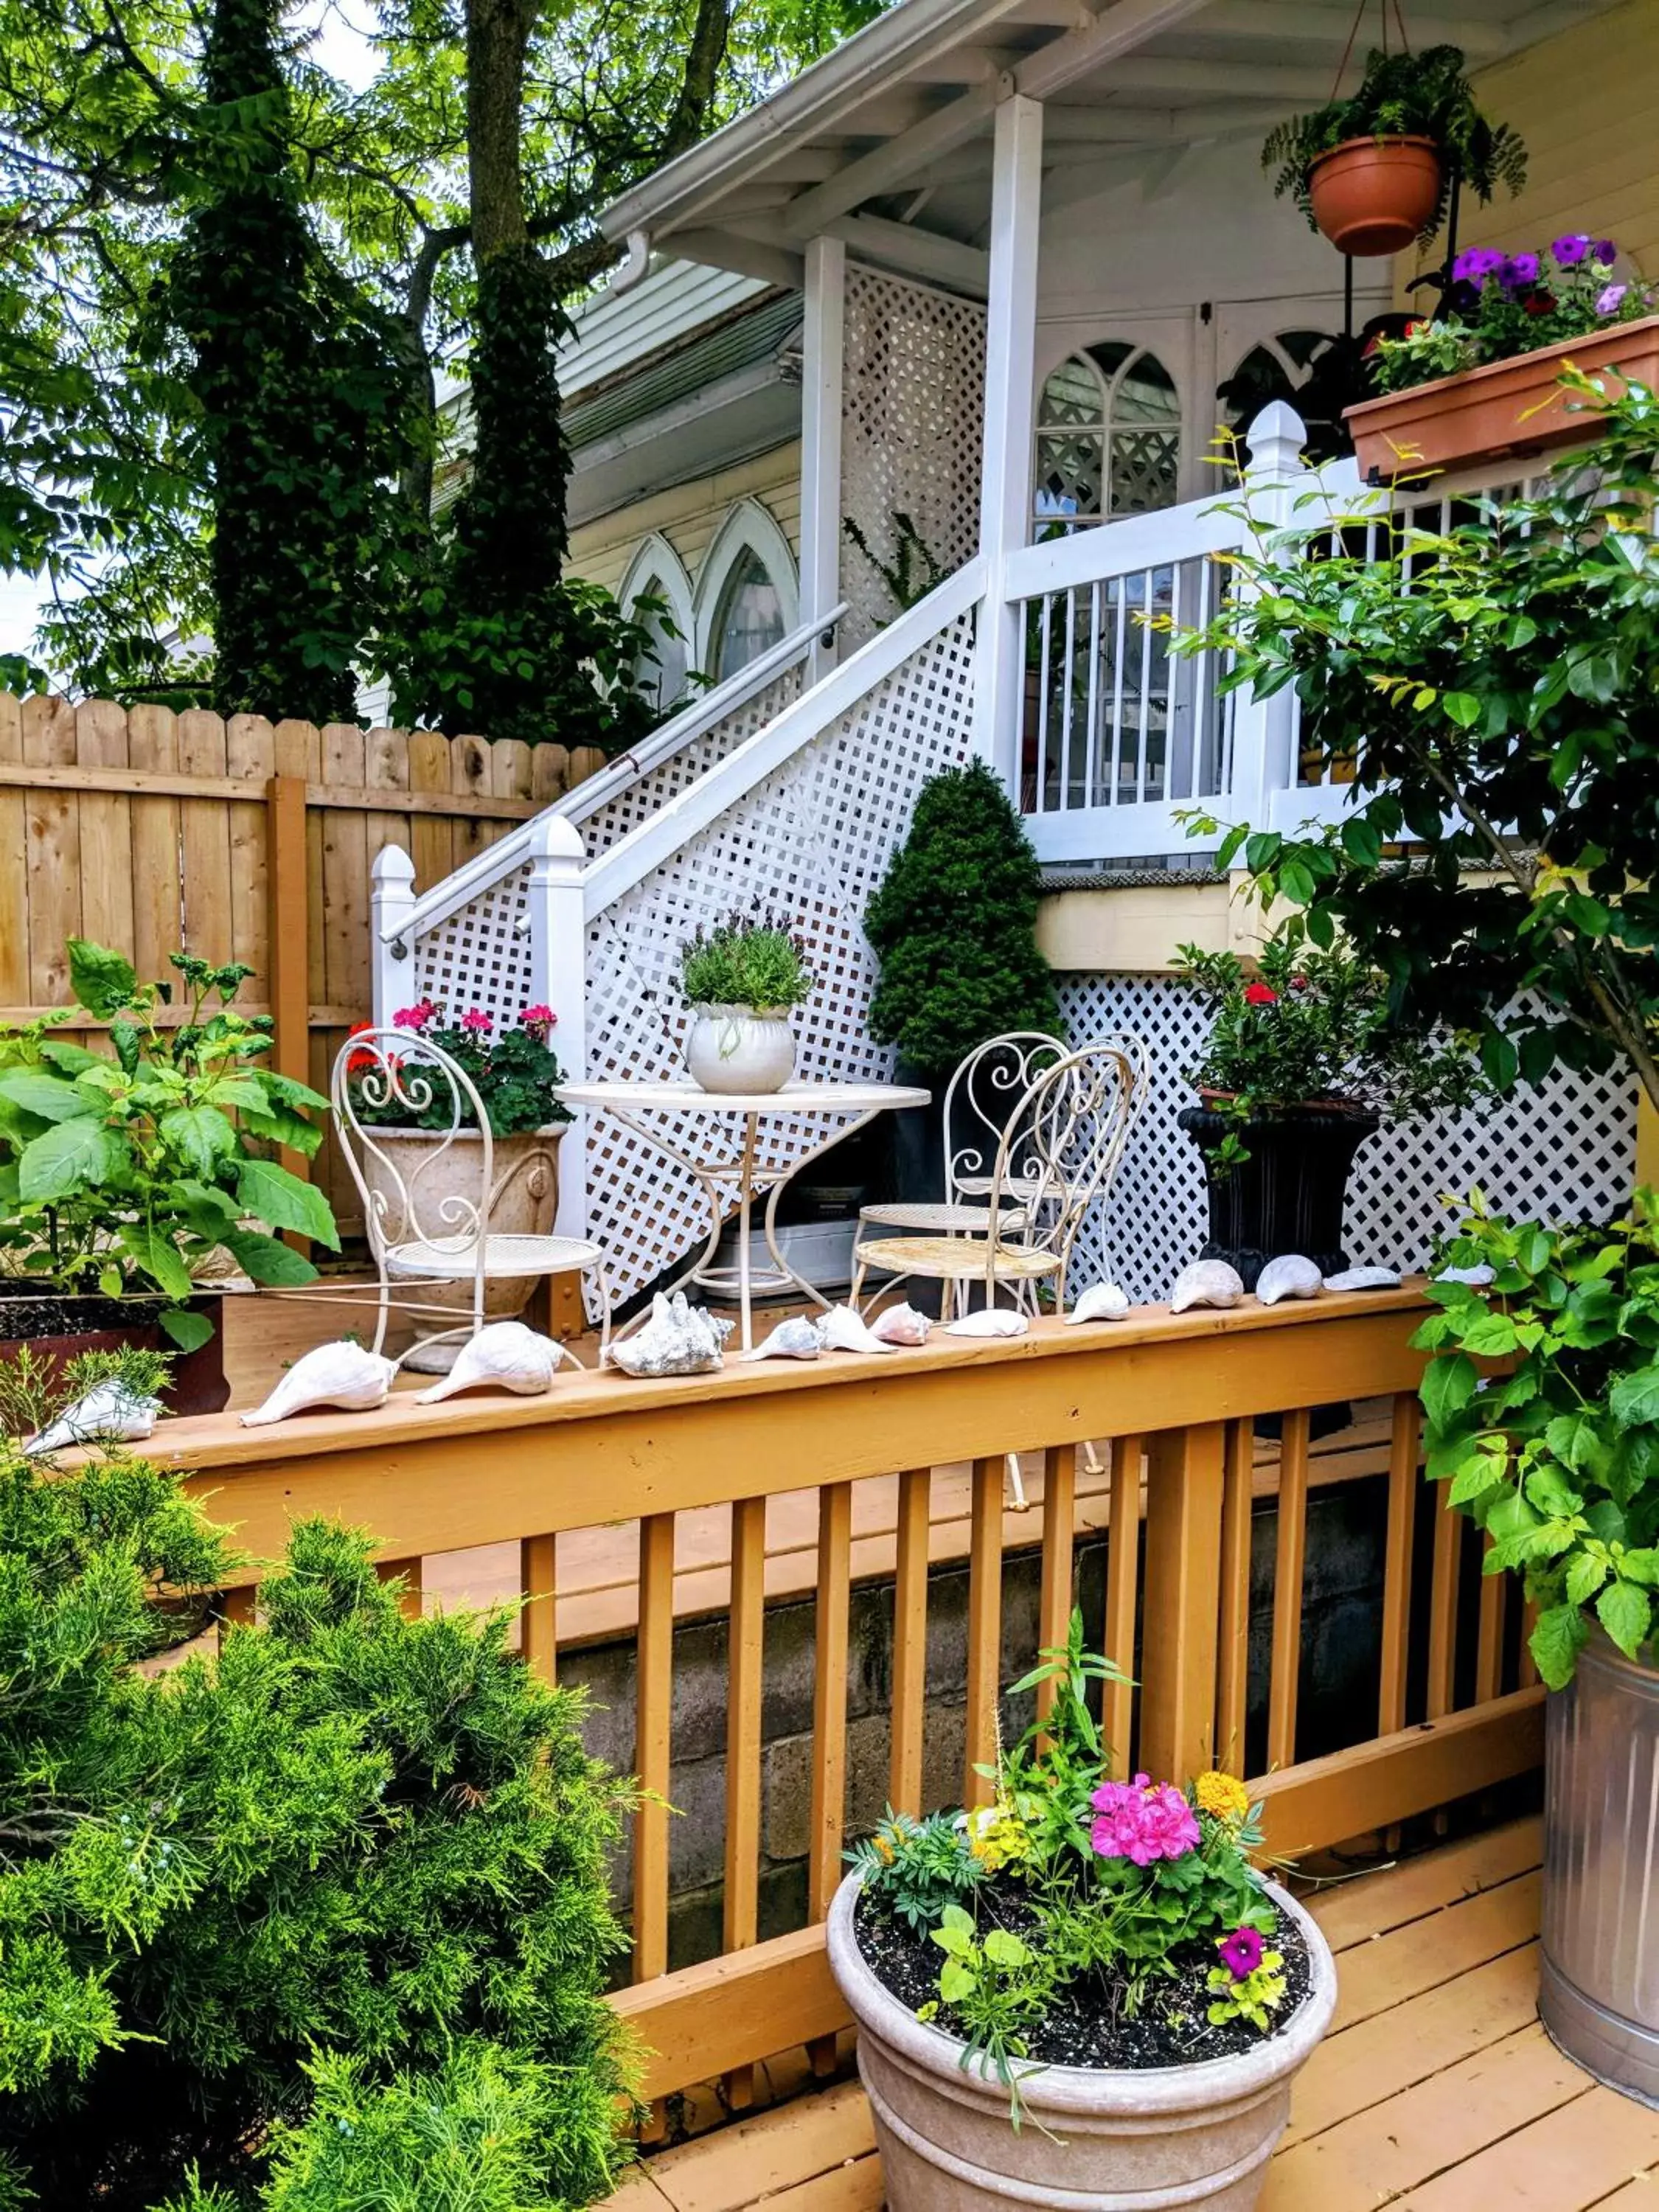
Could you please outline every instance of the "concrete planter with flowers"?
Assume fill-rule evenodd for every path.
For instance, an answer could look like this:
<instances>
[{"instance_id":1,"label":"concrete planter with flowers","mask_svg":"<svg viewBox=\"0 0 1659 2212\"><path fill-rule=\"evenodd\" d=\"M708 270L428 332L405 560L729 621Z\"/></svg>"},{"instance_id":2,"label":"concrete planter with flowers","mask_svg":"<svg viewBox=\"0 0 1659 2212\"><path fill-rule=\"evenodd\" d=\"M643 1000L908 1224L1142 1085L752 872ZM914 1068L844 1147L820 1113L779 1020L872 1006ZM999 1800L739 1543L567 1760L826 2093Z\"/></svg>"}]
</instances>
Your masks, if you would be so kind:
<instances>
[{"instance_id":1,"label":"concrete planter with flowers","mask_svg":"<svg viewBox=\"0 0 1659 2212\"><path fill-rule=\"evenodd\" d=\"M894 1815L858 1849L829 1917L830 1963L859 2027L859 2069L872 2106L890 2212L1006 2212L1014 2205L1109 2212L1203 2205L1216 2212L1248 2212L1260 2201L1268 2159L1288 2119L1291 2082L1327 2030L1337 1997L1334 1965L1318 1929L1290 1896L1251 1866L1260 1835L1243 1784L1215 1771L1184 1789L1146 1777L1109 1781L1086 1691L1107 1664L1084 1653L1076 1619L1068 1646L1020 1686L1054 1678L1055 1701L1042 1723L1000 1757L990 1806L918 1821Z\"/></svg>"},{"instance_id":2,"label":"concrete planter with flowers","mask_svg":"<svg viewBox=\"0 0 1659 2212\"><path fill-rule=\"evenodd\" d=\"M475 1009L450 1022L440 1003L427 999L395 1014L395 1024L428 1039L456 1060L474 1084L489 1119L492 1141L487 1216L491 1236L546 1237L552 1230L558 1203L558 1152L568 1113L552 1095L563 1075L549 1042L556 1018L547 1006L530 1006L497 1030L492 1016ZM479 1202L483 1176L482 1133L453 1125L448 1102L423 1097L416 1069L406 1097L381 1103L365 1095L367 1085L354 1092L354 1110L372 1139L362 1163L371 1199L389 1224L411 1202L426 1220L464 1219ZM451 1285L423 1284L413 1323L415 1342L404 1363L419 1372L446 1373L453 1364L459 1341L450 1333L471 1320L475 1290L471 1279ZM539 1279L531 1276L489 1276L484 1285L484 1319L489 1323L521 1316Z\"/></svg>"}]
</instances>

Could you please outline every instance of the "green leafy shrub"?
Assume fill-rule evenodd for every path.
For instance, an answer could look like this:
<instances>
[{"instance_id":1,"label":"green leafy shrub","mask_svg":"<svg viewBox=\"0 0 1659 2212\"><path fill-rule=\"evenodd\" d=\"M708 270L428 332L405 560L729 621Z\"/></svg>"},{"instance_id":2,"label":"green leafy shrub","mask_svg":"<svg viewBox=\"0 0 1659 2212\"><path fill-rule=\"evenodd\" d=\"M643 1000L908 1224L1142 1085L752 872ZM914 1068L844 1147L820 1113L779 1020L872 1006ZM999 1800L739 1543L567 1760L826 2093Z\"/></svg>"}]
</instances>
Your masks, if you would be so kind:
<instances>
[{"instance_id":1,"label":"green leafy shrub","mask_svg":"<svg viewBox=\"0 0 1659 2212\"><path fill-rule=\"evenodd\" d=\"M1434 140L1444 171L1437 204L1420 234L1426 241L1444 222L1453 173L1484 204L1489 204L1500 185L1517 193L1526 181L1527 157L1524 144L1510 125L1492 124L1480 109L1459 48L1443 43L1419 51L1369 52L1362 82L1353 94L1276 125L1262 146L1263 167L1275 170L1275 196L1291 194L1314 228L1310 175L1317 158L1347 141L1369 137L1422 136Z\"/></svg>"},{"instance_id":2,"label":"green leafy shrub","mask_svg":"<svg viewBox=\"0 0 1659 2212\"><path fill-rule=\"evenodd\" d=\"M986 764L977 761L930 779L920 794L908 836L895 855L864 916L866 934L881 962L881 975L872 1001L869 1030L877 1042L896 1045L902 1057L929 1080L942 1081L976 1045L1010 1030L1030 1030L1064 1036L1053 977L1035 939L1041 872L1022 824L1000 784Z\"/></svg>"},{"instance_id":3,"label":"green leafy shrub","mask_svg":"<svg viewBox=\"0 0 1659 2212\"><path fill-rule=\"evenodd\" d=\"M581 1748L577 1700L535 1680L508 1647L508 1615L404 1617L363 1534L313 1521L296 1527L283 1565L262 1584L262 1623L228 1632L220 1651L147 1674L139 1663L192 1636L228 1565L224 1540L167 1474L122 1456L46 1473L0 1446L0 2203L35 2202L48 2212L141 2212L174 2201L231 2212L338 2212L410 2203L418 2166L434 2176L422 2208L577 2207L606 2195L616 2172L615 2106L628 2075L619 2025L601 1992L623 1939L608 1907L605 1874L623 1800Z\"/></svg>"},{"instance_id":4,"label":"green leafy shrub","mask_svg":"<svg viewBox=\"0 0 1659 2212\"><path fill-rule=\"evenodd\" d=\"M1518 1571L1540 1612L1529 1641L1542 1679L1553 1688L1570 1680L1593 1620L1632 1658L1651 1641L1659 1578L1659 1194L1638 1192L1628 1216L1605 1228L1550 1228L1492 1217L1477 1193L1449 1253L1450 1265L1492 1270L1490 1283L1431 1281L1427 1293L1439 1305L1413 1340L1436 1354L1423 1376L1430 1477L1449 1485L1449 1504L1468 1513L1490 1538L1484 1572Z\"/></svg>"},{"instance_id":5,"label":"green leafy shrub","mask_svg":"<svg viewBox=\"0 0 1659 2212\"><path fill-rule=\"evenodd\" d=\"M693 1006L737 1006L757 1011L787 1010L799 1004L813 989L816 979L807 964L805 944L785 919L760 909L749 916L736 909L707 932L701 927L680 949L681 987L687 1002Z\"/></svg>"},{"instance_id":6,"label":"green leafy shrub","mask_svg":"<svg viewBox=\"0 0 1659 2212\"><path fill-rule=\"evenodd\" d=\"M112 1059L52 1035L58 1018L0 1030L0 1264L48 1289L111 1297L158 1292L173 1303L161 1316L162 1326L186 1350L205 1340L210 1325L181 1308L204 1265L222 1249L258 1283L293 1286L315 1279L316 1268L272 1232L294 1229L337 1250L340 1237L326 1197L266 1155L273 1144L313 1155L322 1138L310 1110L327 1111L327 1101L301 1083L259 1064L273 1044L270 1019L240 1016L232 1001L251 969L240 963L217 967L181 953L171 957L188 995L182 1023L168 1026L159 1017L172 1000L172 984L143 984L122 955L76 938L69 941L70 982L78 1007L110 1025Z\"/></svg>"}]
</instances>

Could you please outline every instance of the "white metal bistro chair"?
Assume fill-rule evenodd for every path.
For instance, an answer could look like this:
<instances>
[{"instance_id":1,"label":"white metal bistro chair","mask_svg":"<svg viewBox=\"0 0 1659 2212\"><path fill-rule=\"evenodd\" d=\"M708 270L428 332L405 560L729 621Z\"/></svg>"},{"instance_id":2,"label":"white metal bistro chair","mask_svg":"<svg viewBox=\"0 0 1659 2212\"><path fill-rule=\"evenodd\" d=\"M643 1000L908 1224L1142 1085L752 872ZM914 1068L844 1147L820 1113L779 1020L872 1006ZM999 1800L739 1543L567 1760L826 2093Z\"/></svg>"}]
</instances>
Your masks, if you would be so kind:
<instances>
[{"instance_id":1,"label":"white metal bistro chair","mask_svg":"<svg viewBox=\"0 0 1659 2212\"><path fill-rule=\"evenodd\" d=\"M373 1349L381 1349L391 1310L448 1319L457 1313L456 1288L471 1285L463 1318L434 1335L471 1339L486 1323L486 1285L494 1278L592 1273L597 1279L602 1315L600 1358L608 1346L611 1304L601 1247L582 1238L492 1231L490 1222L519 1169L511 1165L497 1176L495 1145L481 1097L465 1071L437 1045L408 1028L378 1027L355 1033L333 1062L331 1094L337 1137L363 1203L365 1227L378 1274L378 1316ZM378 1116L388 1108L398 1108L404 1127L384 1125ZM416 1115L424 1122L418 1145L388 1140L408 1139ZM483 1141L458 1148L457 1139L476 1136ZM561 1353L573 1366L581 1364L562 1345Z\"/></svg>"},{"instance_id":2,"label":"white metal bistro chair","mask_svg":"<svg viewBox=\"0 0 1659 2212\"><path fill-rule=\"evenodd\" d=\"M1021 1129L1029 1097L1037 1077L1063 1057L1066 1048L1050 1034L1032 1030L1006 1032L978 1046L961 1061L951 1077L942 1102L943 1200L873 1202L860 1209L860 1242L867 1227L893 1228L913 1237L983 1233L990 1221L987 1205L996 1156L1006 1133ZM1005 1210L1005 1226L1018 1227L1023 1216L1017 1195L1019 1173L1030 1166L1029 1156L1017 1140L1011 1202Z\"/></svg>"},{"instance_id":3,"label":"white metal bistro chair","mask_svg":"<svg viewBox=\"0 0 1659 2212\"><path fill-rule=\"evenodd\" d=\"M1146 1050L1137 1039L1115 1036L1067 1053L1035 1079L1028 1097L998 1141L981 1225L970 1233L879 1238L861 1244L856 1251L853 1303L859 1305L866 1272L872 1267L886 1275L879 1296L913 1279L939 1280L967 1297L978 1286L988 1305L1006 1288L1018 1310L1036 1312L1040 1285L1051 1288L1058 1312L1065 1310L1069 1267L1077 1237L1090 1212L1109 1192L1133 1118L1145 1095L1148 1070Z\"/></svg>"}]
</instances>

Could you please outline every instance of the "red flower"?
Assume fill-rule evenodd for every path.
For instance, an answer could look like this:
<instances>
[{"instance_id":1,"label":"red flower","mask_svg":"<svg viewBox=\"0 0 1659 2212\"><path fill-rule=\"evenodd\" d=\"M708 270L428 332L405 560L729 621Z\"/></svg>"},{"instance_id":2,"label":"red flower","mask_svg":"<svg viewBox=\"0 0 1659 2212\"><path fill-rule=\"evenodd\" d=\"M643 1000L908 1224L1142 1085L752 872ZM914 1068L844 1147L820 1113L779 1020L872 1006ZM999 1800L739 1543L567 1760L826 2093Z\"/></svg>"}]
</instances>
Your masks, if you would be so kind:
<instances>
[{"instance_id":1,"label":"red flower","mask_svg":"<svg viewBox=\"0 0 1659 2212\"><path fill-rule=\"evenodd\" d=\"M1255 982L1246 988L1243 995L1246 1003L1254 1006L1264 1006L1276 1003L1279 994L1265 983Z\"/></svg>"},{"instance_id":2,"label":"red flower","mask_svg":"<svg viewBox=\"0 0 1659 2212\"><path fill-rule=\"evenodd\" d=\"M1309 980L1305 975L1298 975L1291 979L1291 989L1297 992L1305 991L1309 987Z\"/></svg>"},{"instance_id":3,"label":"red flower","mask_svg":"<svg viewBox=\"0 0 1659 2212\"><path fill-rule=\"evenodd\" d=\"M471 1009L462 1016L459 1025L464 1030L482 1036L493 1027L493 1018L488 1013L477 1009Z\"/></svg>"},{"instance_id":4,"label":"red flower","mask_svg":"<svg viewBox=\"0 0 1659 2212\"><path fill-rule=\"evenodd\" d=\"M376 1055L371 1051L364 1050L351 1054L347 1060L347 1076L359 1075L376 1066ZM375 1025L371 1022L365 1021L352 1025L349 1033L352 1037L371 1031Z\"/></svg>"},{"instance_id":5,"label":"red flower","mask_svg":"<svg viewBox=\"0 0 1659 2212\"><path fill-rule=\"evenodd\" d=\"M1540 316L1553 311L1557 303L1553 295L1544 291L1536 291L1526 295L1522 303L1525 313L1532 316Z\"/></svg>"}]
</instances>

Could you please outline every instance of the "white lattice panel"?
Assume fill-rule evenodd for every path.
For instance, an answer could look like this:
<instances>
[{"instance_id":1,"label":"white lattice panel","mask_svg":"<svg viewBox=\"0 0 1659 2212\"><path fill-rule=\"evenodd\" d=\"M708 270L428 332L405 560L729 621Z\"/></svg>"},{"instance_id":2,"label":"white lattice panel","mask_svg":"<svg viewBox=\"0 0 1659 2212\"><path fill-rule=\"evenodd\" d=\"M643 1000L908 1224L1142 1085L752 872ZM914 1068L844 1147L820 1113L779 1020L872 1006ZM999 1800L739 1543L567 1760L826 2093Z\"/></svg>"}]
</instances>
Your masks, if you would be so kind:
<instances>
[{"instance_id":1,"label":"white lattice panel","mask_svg":"<svg viewBox=\"0 0 1659 2212\"><path fill-rule=\"evenodd\" d=\"M805 938L817 986L797 1018L798 1073L805 1079L883 1079L891 1073L892 1054L868 1039L866 1014L877 971L860 925L868 900L907 827L921 783L969 755L973 668L971 617L963 617L935 636L857 705L623 896L592 926L588 951L588 1074L594 1079L672 1078L684 1073L680 1044L687 1017L677 986L678 948L701 925L756 902L793 915ZM591 1121L587 1154L589 1232L605 1248L614 1296L628 1297L685 1258L708 1232L708 1212L696 1182L653 1146L602 1115ZM769 1162L798 1164L833 1140L845 1124L777 1118L763 1125ZM670 1125L663 1132L688 1149L708 1139L708 1123Z\"/></svg>"},{"instance_id":2,"label":"white lattice panel","mask_svg":"<svg viewBox=\"0 0 1659 2212\"><path fill-rule=\"evenodd\" d=\"M1543 1084L1495 1107L1378 1133L1358 1152L1347 1206L1346 1244L1353 1261L1419 1269L1451 1218L1440 1200L1480 1187L1498 1209L1544 1221L1596 1218L1622 1205L1633 1185L1637 1086L1629 1076L1584 1077L1559 1071ZM1148 1101L1131 1136L1110 1200L1085 1229L1073 1276L1080 1286L1109 1273L1135 1300L1163 1299L1178 1268L1199 1252L1207 1235L1203 1179L1197 1149L1175 1123L1179 1110L1194 1101L1180 1072L1196 1060L1206 1036L1206 1018L1192 997L1166 976L1073 974L1060 978L1060 1004L1073 1043L1118 1030L1133 1030L1149 1046L1153 1073Z\"/></svg>"},{"instance_id":3,"label":"white lattice panel","mask_svg":"<svg viewBox=\"0 0 1659 2212\"><path fill-rule=\"evenodd\" d=\"M854 520L884 560L893 552L893 514L908 514L944 572L954 571L976 550L982 430L986 313L983 306L848 262L846 271L842 477L842 514ZM886 586L856 548L844 540L841 550L842 590L849 609L842 629L845 644L858 645L898 611Z\"/></svg>"},{"instance_id":4,"label":"white lattice panel","mask_svg":"<svg viewBox=\"0 0 1659 2212\"><path fill-rule=\"evenodd\" d=\"M681 748L586 819L580 825L589 859L596 859L657 809L696 781L749 738L763 728L801 694L803 667L799 665L787 671L702 736Z\"/></svg>"},{"instance_id":5,"label":"white lattice panel","mask_svg":"<svg viewBox=\"0 0 1659 2212\"><path fill-rule=\"evenodd\" d=\"M528 866L524 864L439 925L416 938L406 979L399 980L400 1004L412 1004L424 997L441 1002L453 1018L474 1007L494 1014L499 1021L515 1014L530 1000L531 947L528 933L518 927L526 913Z\"/></svg>"}]
</instances>

